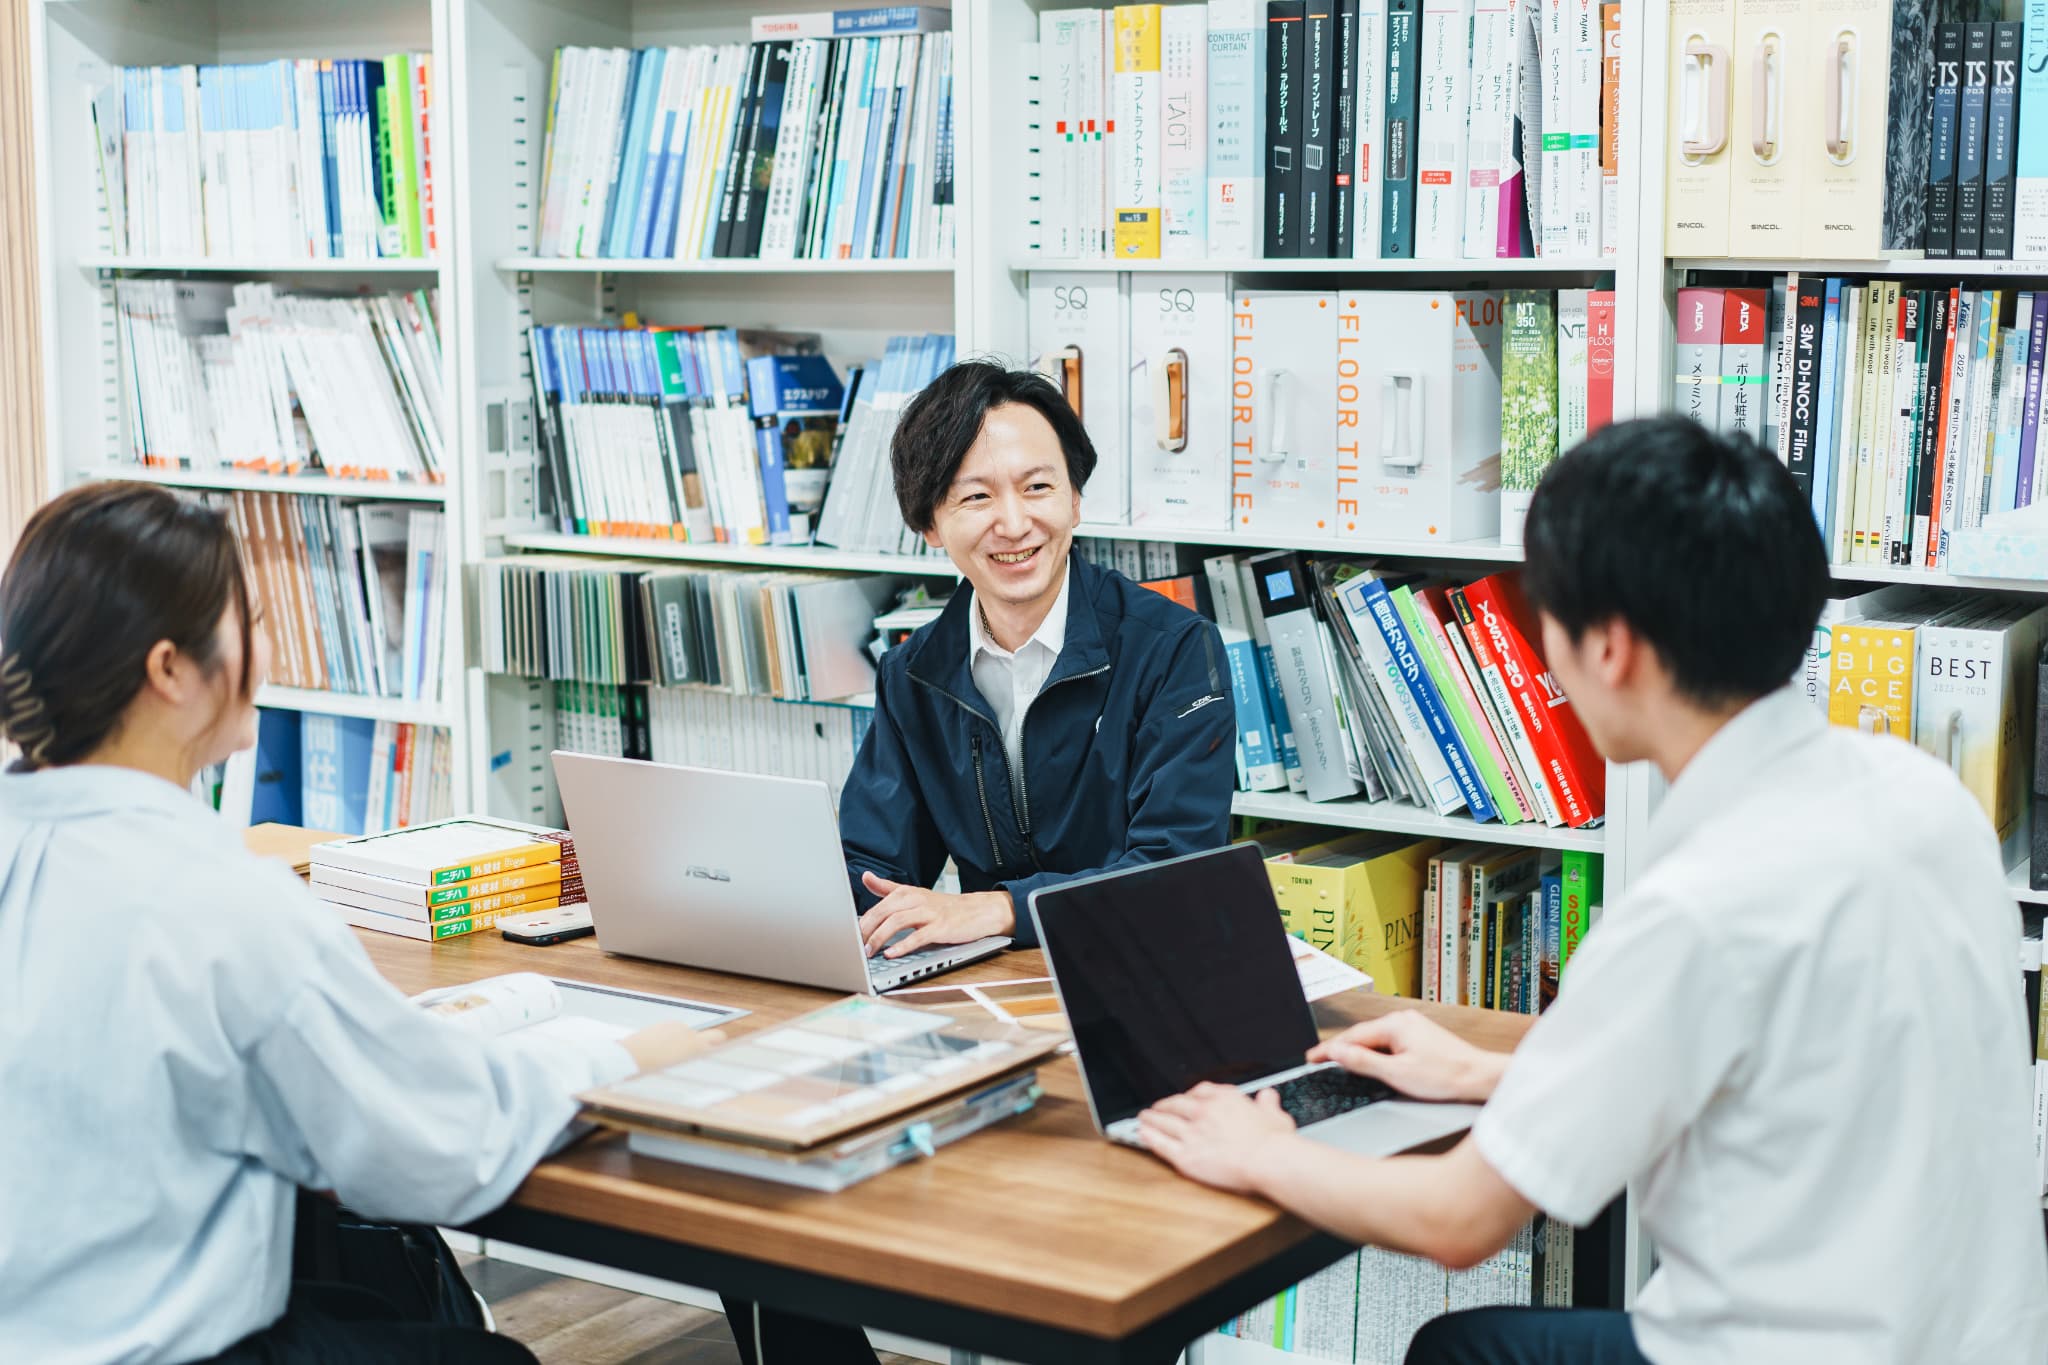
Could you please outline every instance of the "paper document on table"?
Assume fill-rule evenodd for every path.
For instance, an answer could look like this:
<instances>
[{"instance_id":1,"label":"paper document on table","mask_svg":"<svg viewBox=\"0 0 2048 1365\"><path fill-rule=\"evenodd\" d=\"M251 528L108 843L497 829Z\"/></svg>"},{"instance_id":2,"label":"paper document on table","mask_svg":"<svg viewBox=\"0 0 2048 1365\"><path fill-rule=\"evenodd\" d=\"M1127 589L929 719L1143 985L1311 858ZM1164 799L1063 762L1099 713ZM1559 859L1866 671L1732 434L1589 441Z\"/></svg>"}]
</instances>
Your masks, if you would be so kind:
<instances>
[{"instance_id":1,"label":"paper document on table","mask_svg":"<svg viewBox=\"0 0 2048 1365\"><path fill-rule=\"evenodd\" d=\"M746 1015L744 1010L530 973L515 973L427 992L413 997L414 1002L472 1032L490 1037L522 1029L576 1041L617 1040L657 1023L680 1019L695 1028L708 1028Z\"/></svg>"},{"instance_id":2,"label":"paper document on table","mask_svg":"<svg viewBox=\"0 0 2048 1365\"><path fill-rule=\"evenodd\" d=\"M1301 939L1290 936L1289 943L1306 999L1311 1002L1355 989L1372 991L1375 986L1371 977Z\"/></svg>"}]
</instances>

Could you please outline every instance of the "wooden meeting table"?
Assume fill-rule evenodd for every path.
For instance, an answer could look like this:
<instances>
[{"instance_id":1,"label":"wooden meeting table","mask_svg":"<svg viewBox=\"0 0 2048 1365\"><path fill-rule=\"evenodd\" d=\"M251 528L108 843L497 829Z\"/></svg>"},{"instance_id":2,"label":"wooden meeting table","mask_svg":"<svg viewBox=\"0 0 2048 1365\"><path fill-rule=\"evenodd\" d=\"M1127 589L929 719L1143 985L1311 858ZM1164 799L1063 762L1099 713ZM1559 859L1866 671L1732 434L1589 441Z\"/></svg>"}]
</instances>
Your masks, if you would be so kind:
<instances>
[{"instance_id":1,"label":"wooden meeting table","mask_svg":"<svg viewBox=\"0 0 2048 1365\"><path fill-rule=\"evenodd\" d=\"M1219 1324L1336 1261L1352 1249L1263 1202L1202 1188L1140 1152L1112 1145L1096 1134L1071 1056L1040 1068L1043 1096L1032 1111L834 1195L637 1157L615 1133L597 1133L539 1166L503 1208L470 1226L477 1235L758 1301L770 1307L948 1344L958 1362L986 1353L1030 1365L1158 1365ZM590 938L545 948L515 945L490 931L433 945L367 931L359 934L377 968L406 994L518 970L747 1009L726 1031L737 1036L832 1000L833 993L603 954ZM1512 1050L1531 1021L1518 1016L1351 992L1315 1005L1325 1032L1397 1009L1418 1007L1481 1047ZM1043 977L1042 956L1029 950L1009 952L939 978L945 984Z\"/></svg>"}]
</instances>

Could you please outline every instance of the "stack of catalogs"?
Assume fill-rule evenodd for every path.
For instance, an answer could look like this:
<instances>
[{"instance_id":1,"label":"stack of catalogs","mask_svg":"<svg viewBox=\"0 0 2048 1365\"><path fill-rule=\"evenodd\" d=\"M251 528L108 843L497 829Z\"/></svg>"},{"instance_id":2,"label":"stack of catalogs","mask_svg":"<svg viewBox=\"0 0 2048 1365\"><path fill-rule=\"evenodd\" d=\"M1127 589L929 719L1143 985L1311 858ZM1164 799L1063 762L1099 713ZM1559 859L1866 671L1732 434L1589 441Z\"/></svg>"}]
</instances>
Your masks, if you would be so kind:
<instances>
[{"instance_id":1,"label":"stack of catalogs","mask_svg":"<svg viewBox=\"0 0 2048 1365\"><path fill-rule=\"evenodd\" d=\"M489 927L503 914L528 913L583 899L581 878L567 834L516 822L467 817L382 834L318 844L311 853L311 888L354 926L431 941L469 934Z\"/></svg>"}]
</instances>

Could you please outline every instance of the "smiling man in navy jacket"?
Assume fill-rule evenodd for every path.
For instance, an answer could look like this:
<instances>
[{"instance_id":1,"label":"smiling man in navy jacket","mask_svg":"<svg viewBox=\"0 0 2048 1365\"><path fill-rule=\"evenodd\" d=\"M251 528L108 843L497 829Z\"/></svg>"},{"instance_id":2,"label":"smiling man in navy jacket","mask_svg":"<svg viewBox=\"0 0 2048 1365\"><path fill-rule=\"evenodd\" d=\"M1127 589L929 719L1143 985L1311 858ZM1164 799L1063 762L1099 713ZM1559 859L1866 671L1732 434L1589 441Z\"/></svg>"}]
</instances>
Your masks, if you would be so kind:
<instances>
[{"instance_id":1,"label":"smiling man in navy jacket","mask_svg":"<svg viewBox=\"0 0 2048 1365\"><path fill-rule=\"evenodd\" d=\"M1037 888L1095 872L1215 847L1226 842L1234 775L1234 717L1220 639L1210 622L1165 597L1069 553L1083 489L1097 461L1086 432L1057 389L1036 374L966 361L941 374L905 410L892 442L893 481L905 522L949 556L967 581L939 617L885 656L879 672L874 719L841 797L839 828L869 950L897 956L924 946L1002 935L1036 944L1027 898ZM746 1362L831 1365L875 1359L861 1330L728 1301L728 1319ZM949 855L958 868L962 894L931 890Z\"/></svg>"},{"instance_id":2,"label":"smiling man in navy jacket","mask_svg":"<svg viewBox=\"0 0 2048 1365\"><path fill-rule=\"evenodd\" d=\"M905 522L948 556L967 581L940 616L886 656L880 670L873 723L841 797L841 835L869 949L895 956L926 946L1007 933L1025 946L1036 942L1027 899L1036 889L1076 877L1225 844L1234 779L1234 722L1223 650L1210 622L1121 575L1069 554L1082 496L1097 456L1081 423L1049 380L984 362L963 362L935 379L906 409L891 446L895 489ZM959 871L960 895L930 889L949 855Z\"/></svg>"}]
</instances>

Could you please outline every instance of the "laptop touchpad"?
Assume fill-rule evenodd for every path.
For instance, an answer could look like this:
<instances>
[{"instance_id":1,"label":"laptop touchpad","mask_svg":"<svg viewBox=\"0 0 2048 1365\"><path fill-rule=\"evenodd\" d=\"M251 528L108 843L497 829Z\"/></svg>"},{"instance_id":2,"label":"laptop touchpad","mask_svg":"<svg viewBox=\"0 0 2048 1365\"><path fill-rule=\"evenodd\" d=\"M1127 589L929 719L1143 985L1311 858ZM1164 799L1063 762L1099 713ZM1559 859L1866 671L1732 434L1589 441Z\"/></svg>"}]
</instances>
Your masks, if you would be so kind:
<instances>
[{"instance_id":1,"label":"laptop touchpad","mask_svg":"<svg viewBox=\"0 0 2048 1365\"><path fill-rule=\"evenodd\" d=\"M1303 1135L1317 1142L1362 1155L1387 1157L1468 1129L1482 1110L1478 1105L1385 1100L1304 1128Z\"/></svg>"}]
</instances>

